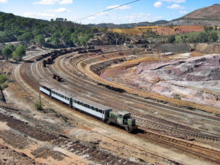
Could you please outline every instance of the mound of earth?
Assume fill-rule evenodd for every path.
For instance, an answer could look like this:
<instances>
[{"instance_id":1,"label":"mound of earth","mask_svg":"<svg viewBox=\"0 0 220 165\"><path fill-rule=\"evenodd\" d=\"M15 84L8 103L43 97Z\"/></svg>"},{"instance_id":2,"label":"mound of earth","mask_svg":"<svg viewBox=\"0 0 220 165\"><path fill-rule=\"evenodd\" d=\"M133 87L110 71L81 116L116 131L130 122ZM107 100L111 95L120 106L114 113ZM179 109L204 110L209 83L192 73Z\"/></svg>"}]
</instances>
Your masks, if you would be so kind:
<instances>
[{"instance_id":1,"label":"mound of earth","mask_svg":"<svg viewBox=\"0 0 220 165\"><path fill-rule=\"evenodd\" d=\"M155 47L157 49L162 52L191 52L191 48L188 44L184 43L180 43L178 44L161 44Z\"/></svg>"},{"instance_id":2,"label":"mound of earth","mask_svg":"<svg viewBox=\"0 0 220 165\"><path fill-rule=\"evenodd\" d=\"M195 49L201 53L208 54L212 54L216 53L219 54L220 52L220 43L205 44L200 44L202 43L198 44L197 44L195 48L197 48Z\"/></svg>"},{"instance_id":3,"label":"mound of earth","mask_svg":"<svg viewBox=\"0 0 220 165\"><path fill-rule=\"evenodd\" d=\"M208 55L200 57L193 57L183 60L174 60L166 62L142 62L137 66L124 70L110 71L110 73L106 72L101 75L104 79L111 79L111 81L114 81L136 89L160 94L171 98L175 98L188 101L209 105L217 107L220 107L220 82L219 84L220 76L220 55Z\"/></svg>"}]
</instances>

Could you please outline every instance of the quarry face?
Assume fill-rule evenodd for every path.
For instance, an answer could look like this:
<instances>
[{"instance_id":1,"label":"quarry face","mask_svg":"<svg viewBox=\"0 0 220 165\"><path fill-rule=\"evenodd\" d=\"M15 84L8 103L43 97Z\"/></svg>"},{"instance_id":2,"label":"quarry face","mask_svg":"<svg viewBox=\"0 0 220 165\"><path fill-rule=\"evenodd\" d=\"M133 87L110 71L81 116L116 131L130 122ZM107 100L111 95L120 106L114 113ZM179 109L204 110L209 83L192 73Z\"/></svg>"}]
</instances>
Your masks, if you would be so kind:
<instances>
[{"instance_id":1,"label":"quarry face","mask_svg":"<svg viewBox=\"0 0 220 165\"><path fill-rule=\"evenodd\" d=\"M101 76L103 77L130 87L148 92L157 93L165 96L171 98L193 102L201 104L209 105L215 107L220 107L220 67L220 54L213 54L211 55L207 55L196 57L190 57L186 59L175 59L163 61L163 60L155 62L149 61L144 61L133 67L126 69L114 71L108 71L104 72Z\"/></svg>"}]
</instances>

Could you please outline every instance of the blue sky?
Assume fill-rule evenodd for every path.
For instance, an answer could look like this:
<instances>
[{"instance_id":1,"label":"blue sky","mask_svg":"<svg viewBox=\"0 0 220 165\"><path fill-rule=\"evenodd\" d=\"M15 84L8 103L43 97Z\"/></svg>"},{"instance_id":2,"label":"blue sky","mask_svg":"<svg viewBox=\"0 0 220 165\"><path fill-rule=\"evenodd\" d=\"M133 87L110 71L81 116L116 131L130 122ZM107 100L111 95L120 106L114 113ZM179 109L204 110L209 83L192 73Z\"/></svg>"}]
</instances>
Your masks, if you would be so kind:
<instances>
[{"instance_id":1,"label":"blue sky","mask_svg":"<svg viewBox=\"0 0 220 165\"><path fill-rule=\"evenodd\" d=\"M219 3L219 0L200 1L196 0L140 0L135 3L124 6L123 7L106 12L87 18L77 22L82 24L95 23L114 23L118 24L125 23L133 23L142 22L146 21L151 22L159 20L170 20L178 18L188 13L200 8L209 6L215 4ZM45 19L49 20L52 18L65 18L69 20L74 21L79 19L105 10L120 5L134 1L135 0L0 0L0 11L4 12L27 17Z\"/></svg>"}]
</instances>

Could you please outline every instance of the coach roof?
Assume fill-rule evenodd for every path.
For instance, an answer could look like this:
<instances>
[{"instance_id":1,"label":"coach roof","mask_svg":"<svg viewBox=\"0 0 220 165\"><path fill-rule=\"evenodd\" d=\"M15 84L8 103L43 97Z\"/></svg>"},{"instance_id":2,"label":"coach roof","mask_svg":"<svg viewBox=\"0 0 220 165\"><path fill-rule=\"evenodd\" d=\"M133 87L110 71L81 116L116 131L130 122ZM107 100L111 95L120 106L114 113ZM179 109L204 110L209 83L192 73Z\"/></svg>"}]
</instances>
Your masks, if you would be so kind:
<instances>
[{"instance_id":1,"label":"coach roof","mask_svg":"<svg viewBox=\"0 0 220 165\"><path fill-rule=\"evenodd\" d=\"M73 100L76 100L89 105L95 107L93 108L97 108L103 110L110 110L113 109L109 107L101 104L99 104L90 100L84 99L86 98L78 97L73 97Z\"/></svg>"}]
</instances>

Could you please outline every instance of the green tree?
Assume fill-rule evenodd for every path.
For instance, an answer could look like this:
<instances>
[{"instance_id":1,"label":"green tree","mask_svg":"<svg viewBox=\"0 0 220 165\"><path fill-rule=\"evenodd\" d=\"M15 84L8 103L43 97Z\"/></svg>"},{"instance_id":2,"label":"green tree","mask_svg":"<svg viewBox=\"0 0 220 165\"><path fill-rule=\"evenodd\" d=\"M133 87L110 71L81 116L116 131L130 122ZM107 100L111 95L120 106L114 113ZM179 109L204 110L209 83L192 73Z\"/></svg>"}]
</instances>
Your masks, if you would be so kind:
<instances>
[{"instance_id":1,"label":"green tree","mask_svg":"<svg viewBox=\"0 0 220 165\"><path fill-rule=\"evenodd\" d=\"M213 30L213 27L204 26L204 29L206 33L207 33Z\"/></svg>"},{"instance_id":2,"label":"green tree","mask_svg":"<svg viewBox=\"0 0 220 165\"><path fill-rule=\"evenodd\" d=\"M26 45L29 43L32 38L32 37L31 33L27 32L19 36L18 37L19 42L20 41L24 41Z\"/></svg>"},{"instance_id":3,"label":"green tree","mask_svg":"<svg viewBox=\"0 0 220 165\"><path fill-rule=\"evenodd\" d=\"M59 46L58 45L60 42L61 41L57 38L55 38L53 42L55 46Z\"/></svg>"},{"instance_id":4,"label":"green tree","mask_svg":"<svg viewBox=\"0 0 220 165\"><path fill-rule=\"evenodd\" d=\"M15 29L14 32L15 35L17 36L21 35L21 33L19 29Z\"/></svg>"},{"instance_id":5,"label":"green tree","mask_svg":"<svg viewBox=\"0 0 220 165\"><path fill-rule=\"evenodd\" d=\"M8 44L4 46L6 47L4 48L7 48L11 50L12 52L16 50L14 49L16 49L14 45L10 44Z\"/></svg>"},{"instance_id":6,"label":"green tree","mask_svg":"<svg viewBox=\"0 0 220 165\"><path fill-rule=\"evenodd\" d=\"M202 43L210 41L209 40L208 33L199 33L197 37L196 38L196 42L202 42Z\"/></svg>"},{"instance_id":7,"label":"green tree","mask_svg":"<svg viewBox=\"0 0 220 165\"><path fill-rule=\"evenodd\" d=\"M67 46L67 42L71 39L71 33L67 30L63 31L61 34L61 38L65 46Z\"/></svg>"},{"instance_id":8,"label":"green tree","mask_svg":"<svg viewBox=\"0 0 220 165\"><path fill-rule=\"evenodd\" d=\"M175 36L176 35L170 35L168 38L168 43L174 43L176 39Z\"/></svg>"},{"instance_id":9,"label":"green tree","mask_svg":"<svg viewBox=\"0 0 220 165\"><path fill-rule=\"evenodd\" d=\"M13 59L17 60L21 60L24 55L26 54L26 47L21 45L19 45L13 53Z\"/></svg>"},{"instance_id":10,"label":"green tree","mask_svg":"<svg viewBox=\"0 0 220 165\"><path fill-rule=\"evenodd\" d=\"M6 58L7 62L8 60L12 55L12 50L8 48L4 48L2 51L3 57Z\"/></svg>"},{"instance_id":11,"label":"green tree","mask_svg":"<svg viewBox=\"0 0 220 165\"><path fill-rule=\"evenodd\" d=\"M218 39L218 34L215 32L213 32L209 34L209 41L216 42Z\"/></svg>"},{"instance_id":12,"label":"green tree","mask_svg":"<svg viewBox=\"0 0 220 165\"><path fill-rule=\"evenodd\" d=\"M34 32L34 36L42 35L42 31L40 29L36 29Z\"/></svg>"},{"instance_id":13,"label":"green tree","mask_svg":"<svg viewBox=\"0 0 220 165\"><path fill-rule=\"evenodd\" d=\"M37 45L41 47L45 45L45 38L41 35L39 35L35 37L35 41L37 44Z\"/></svg>"},{"instance_id":14,"label":"green tree","mask_svg":"<svg viewBox=\"0 0 220 165\"><path fill-rule=\"evenodd\" d=\"M80 42L81 45L85 46L86 44L86 43L84 39L81 39Z\"/></svg>"}]
</instances>

